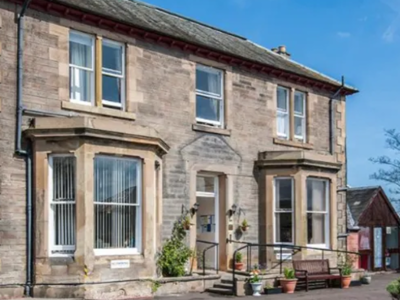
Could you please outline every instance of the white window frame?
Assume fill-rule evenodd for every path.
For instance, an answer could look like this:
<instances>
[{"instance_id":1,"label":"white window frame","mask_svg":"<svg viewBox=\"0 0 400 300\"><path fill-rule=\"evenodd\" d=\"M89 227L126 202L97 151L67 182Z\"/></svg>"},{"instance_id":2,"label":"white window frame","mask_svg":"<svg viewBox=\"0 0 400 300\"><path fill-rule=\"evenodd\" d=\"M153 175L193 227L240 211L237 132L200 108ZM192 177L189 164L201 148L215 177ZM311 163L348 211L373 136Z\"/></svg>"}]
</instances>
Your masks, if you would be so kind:
<instances>
[{"instance_id":1,"label":"white window frame","mask_svg":"<svg viewBox=\"0 0 400 300\"><path fill-rule=\"evenodd\" d=\"M70 102L72 102L90 106L94 105L95 99L95 44L95 38L93 35L87 34L77 31L73 31L71 30L69 34L69 43L71 40L71 34L73 34L84 37L85 38L89 38L91 41L92 66L92 68L83 67L72 64L69 60L69 77L71 76L71 68L74 68L91 72L91 97L90 101L83 101L75 99L70 98ZM69 97L71 96L71 78L69 78ZM71 49L68 50L71 51Z\"/></svg>"},{"instance_id":2,"label":"white window frame","mask_svg":"<svg viewBox=\"0 0 400 300\"><path fill-rule=\"evenodd\" d=\"M224 98L224 73L222 70L207 66L202 65L197 63L196 67L196 71L198 69L208 73L215 74L219 76L221 81L220 85L221 87L221 95L197 89L196 85L196 106L197 104L197 95L205 97L214 99L219 101L220 114L219 118L221 119L218 121L210 120L197 117L197 110L196 113L196 122L198 123L224 128L224 114L225 116L224 107L225 103Z\"/></svg>"},{"instance_id":3,"label":"white window frame","mask_svg":"<svg viewBox=\"0 0 400 300\"><path fill-rule=\"evenodd\" d=\"M277 245L293 245L295 240L295 234L294 230L295 224L295 199L294 186L295 182L293 177L276 177L275 179L274 177L273 192L273 196L274 194L273 201L273 243ZM292 208L291 212L292 216L292 241L291 243L279 242L276 241L276 214L279 213L287 213L290 211L277 211L276 208L276 203L278 195L277 182L277 181L281 180L291 180L291 192ZM275 249L280 249L279 247L275 247Z\"/></svg>"},{"instance_id":4,"label":"white window frame","mask_svg":"<svg viewBox=\"0 0 400 300\"><path fill-rule=\"evenodd\" d=\"M314 177L308 177L306 180L306 209L307 223L308 221L308 213L319 214L324 214L325 216L325 243L323 244L308 244L308 231L307 234L307 246L312 248L324 248L329 249L330 245L330 229L331 225L330 218L330 181L327 179L318 178ZM309 180L316 181L321 181L326 183L325 188L325 201L326 201L325 205L326 209L323 213L323 211L309 211L308 208L308 197L307 193L308 191L307 187L307 183ZM308 225L306 225L307 231L308 229Z\"/></svg>"},{"instance_id":5,"label":"white window frame","mask_svg":"<svg viewBox=\"0 0 400 300\"><path fill-rule=\"evenodd\" d=\"M108 155L96 155L95 158L113 158L124 159L137 162L137 204L124 204L124 206L135 206L139 208L136 211L136 233L135 240L137 244L135 248L116 248L104 249L94 248L94 252L95 256L105 256L128 255L140 255L142 252L142 230L143 226L142 221L142 183L143 165L141 160L136 158L121 157L117 157ZM122 205L119 203L111 203L95 202L95 199L93 199L93 210L95 205ZM95 236L96 229L94 227L93 232ZM95 175L93 180L96 180ZM95 226L95 224L92 225Z\"/></svg>"},{"instance_id":6,"label":"white window frame","mask_svg":"<svg viewBox=\"0 0 400 300\"><path fill-rule=\"evenodd\" d=\"M122 51L121 50L122 61L121 59L122 68L121 73L123 73L119 75L112 72L107 72L107 69L102 66L101 74L102 76L104 75L112 77L120 78L121 80L121 103L117 103L110 101L109 101L102 99L102 102L103 106L114 107L118 108L125 109L125 101L126 103L125 96L126 92L125 91L126 82L125 73L125 45L124 43L120 43L112 40L107 39L103 39L102 42L102 47L104 43L105 44L108 45L121 47Z\"/></svg>"},{"instance_id":7,"label":"white window frame","mask_svg":"<svg viewBox=\"0 0 400 300\"><path fill-rule=\"evenodd\" d=\"M289 139L290 133L290 89L281 86L277 86L276 95L277 115L277 119L276 123L277 129L277 136L285 139ZM282 109L278 107L278 92L280 89L286 91L286 110ZM279 132L279 128L278 124L279 120L278 116L279 114L285 116L285 120L287 132L285 133Z\"/></svg>"},{"instance_id":8,"label":"white window frame","mask_svg":"<svg viewBox=\"0 0 400 300\"><path fill-rule=\"evenodd\" d=\"M53 202L53 159L56 157L75 157L71 154L51 154L48 158L48 197L49 201L48 205L49 213L49 220L48 224L49 232L48 240L49 244L49 257L69 257L73 256L76 249L76 239L74 246L68 245L55 245L54 235L55 233L54 227L55 223L54 220L55 216L54 211L52 207L53 204L61 204L66 202ZM76 198L75 201L68 201L68 203L75 205L75 217L76 215ZM76 183L76 170L77 165L75 159L75 185ZM76 185L75 187L75 199L76 197ZM63 251L70 251L70 253L66 252L61 252ZM54 251L60 251L60 252L53 252ZM75 239L76 237L76 231L75 233Z\"/></svg>"},{"instance_id":9,"label":"white window frame","mask_svg":"<svg viewBox=\"0 0 400 300\"><path fill-rule=\"evenodd\" d=\"M302 94L303 96L303 113L297 113L294 108L293 113L294 111L293 122L295 126L296 122L295 124L295 118L301 118L302 120L302 135L300 136L295 134L294 136L295 138L304 142L306 141L306 98L306 93L299 91L298 92L296 89L295 94L296 97L296 94ZM295 98L294 97L294 102L295 100ZM294 103L293 106L295 107Z\"/></svg>"}]
</instances>

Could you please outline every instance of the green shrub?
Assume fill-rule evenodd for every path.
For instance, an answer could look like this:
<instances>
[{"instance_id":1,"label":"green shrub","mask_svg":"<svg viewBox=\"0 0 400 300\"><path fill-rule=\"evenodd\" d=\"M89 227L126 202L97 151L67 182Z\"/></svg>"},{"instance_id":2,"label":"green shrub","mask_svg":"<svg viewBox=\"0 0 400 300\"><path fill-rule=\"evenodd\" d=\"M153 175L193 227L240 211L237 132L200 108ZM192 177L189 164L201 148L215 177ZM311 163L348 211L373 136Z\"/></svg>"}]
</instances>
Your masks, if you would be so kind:
<instances>
[{"instance_id":1,"label":"green shrub","mask_svg":"<svg viewBox=\"0 0 400 300\"><path fill-rule=\"evenodd\" d=\"M186 232L183 226L183 221L185 218L185 216L181 216L174 224L171 237L164 244L159 254L158 253L157 266L164 277L180 277L185 275L185 266L186 264L192 256L192 251L184 242Z\"/></svg>"},{"instance_id":2,"label":"green shrub","mask_svg":"<svg viewBox=\"0 0 400 300\"><path fill-rule=\"evenodd\" d=\"M285 279L295 279L296 277L295 278L295 273L294 269L289 268L285 268L284 271L284 275Z\"/></svg>"},{"instance_id":3,"label":"green shrub","mask_svg":"<svg viewBox=\"0 0 400 300\"><path fill-rule=\"evenodd\" d=\"M389 283L389 284L386 288L386 289L390 294L395 295L399 295L400 293L400 278L396 280Z\"/></svg>"},{"instance_id":4,"label":"green shrub","mask_svg":"<svg viewBox=\"0 0 400 300\"><path fill-rule=\"evenodd\" d=\"M347 264L343 266L342 271L342 275L345 276L350 276L352 272L352 266Z\"/></svg>"}]
</instances>

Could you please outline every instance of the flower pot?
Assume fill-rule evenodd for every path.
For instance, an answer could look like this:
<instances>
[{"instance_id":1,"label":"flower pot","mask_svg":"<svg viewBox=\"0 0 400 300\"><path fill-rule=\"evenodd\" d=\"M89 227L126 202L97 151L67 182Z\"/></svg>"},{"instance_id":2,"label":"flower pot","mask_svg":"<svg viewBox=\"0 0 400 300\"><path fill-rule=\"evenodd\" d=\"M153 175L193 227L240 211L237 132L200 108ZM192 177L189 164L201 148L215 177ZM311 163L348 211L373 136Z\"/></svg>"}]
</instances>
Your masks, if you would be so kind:
<instances>
[{"instance_id":1,"label":"flower pot","mask_svg":"<svg viewBox=\"0 0 400 300\"><path fill-rule=\"evenodd\" d=\"M236 262L235 265L235 270L237 270L241 271L243 268L244 264L241 262Z\"/></svg>"},{"instance_id":2,"label":"flower pot","mask_svg":"<svg viewBox=\"0 0 400 300\"><path fill-rule=\"evenodd\" d=\"M361 280L363 284L370 284L372 279L371 276L363 276Z\"/></svg>"},{"instance_id":3,"label":"flower pot","mask_svg":"<svg viewBox=\"0 0 400 300\"><path fill-rule=\"evenodd\" d=\"M297 279L280 279L280 283L282 287L283 292L286 293L290 293L288 294L294 293L297 283Z\"/></svg>"},{"instance_id":4,"label":"flower pot","mask_svg":"<svg viewBox=\"0 0 400 300\"><path fill-rule=\"evenodd\" d=\"M262 288L262 284L261 282L257 282L255 283L251 283L252 288L253 292L253 296L261 296L260 291L261 293Z\"/></svg>"},{"instance_id":5,"label":"flower pot","mask_svg":"<svg viewBox=\"0 0 400 300\"><path fill-rule=\"evenodd\" d=\"M349 288L351 281L351 275L347 276L342 276L342 288L346 289Z\"/></svg>"},{"instance_id":6,"label":"flower pot","mask_svg":"<svg viewBox=\"0 0 400 300\"><path fill-rule=\"evenodd\" d=\"M185 230L190 230L190 224L183 224L184 231Z\"/></svg>"},{"instance_id":7,"label":"flower pot","mask_svg":"<svg viewBox=\"0 0 400 300\"><path fill-rule=\"evenodd\" d=\"M249 227L243 227L242 225L241 230L242 232L246 232L248 228Z\"/></svg>"}]
</instances>

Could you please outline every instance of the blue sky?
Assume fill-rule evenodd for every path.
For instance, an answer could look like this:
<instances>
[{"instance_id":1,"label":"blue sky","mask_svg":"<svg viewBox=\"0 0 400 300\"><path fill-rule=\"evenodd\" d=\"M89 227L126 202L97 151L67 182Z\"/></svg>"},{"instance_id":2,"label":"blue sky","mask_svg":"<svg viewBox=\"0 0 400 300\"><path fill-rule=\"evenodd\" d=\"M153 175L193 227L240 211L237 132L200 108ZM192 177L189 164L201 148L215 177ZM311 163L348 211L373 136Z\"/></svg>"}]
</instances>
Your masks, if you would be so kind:
<instances>
[{"instance_id":1,"label":"blue sky","mask_svg":"<svg viewBox=\"0 0 400 300\"><path fill-rule=\"evenodd\" d=\"M344 75L347 83L356 86L361 92L348 98L347 107L349 184L354 186L379 184L368 178L378 167L369 162L369 158L384 154L391 154L385 146L384 129L400 128L400 105L398 101L400 93L400 0L200 0L146 0L146 2L246 37L251 40L264 46L270 48L280 45L286 45L294 60L299 62L337 79Z\"/></svg>"}]
</instances>

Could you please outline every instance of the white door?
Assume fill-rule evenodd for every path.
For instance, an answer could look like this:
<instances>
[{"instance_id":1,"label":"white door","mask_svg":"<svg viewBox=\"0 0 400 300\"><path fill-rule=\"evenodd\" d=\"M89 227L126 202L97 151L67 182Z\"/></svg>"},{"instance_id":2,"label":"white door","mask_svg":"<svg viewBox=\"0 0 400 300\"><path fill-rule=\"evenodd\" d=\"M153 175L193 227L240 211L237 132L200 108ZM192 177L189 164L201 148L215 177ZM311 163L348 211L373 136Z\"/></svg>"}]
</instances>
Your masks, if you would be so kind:
<instances>
[{"instance_id":1,"label":"white door","mask_svg":"<svg viewBox=\"0 0 400 300\"><path fill-rule=\"evenodd\" d=\"M218 260L217 258L218 252L218 247L213 247L205 252L205 257L203 257L203 251L213 245L211 244L200 242L202 241L212 243L218 243L219 239L218 235L219 231L218 209L219 205L218 196L218 176L205 174L198 174L197 178L196 197L196 201L199 205L196 218L197 218L197 251L197 261L199 270L203 268L203 261L204 261L206 269L216 269Z\"/></svg>"}]
</instances>

